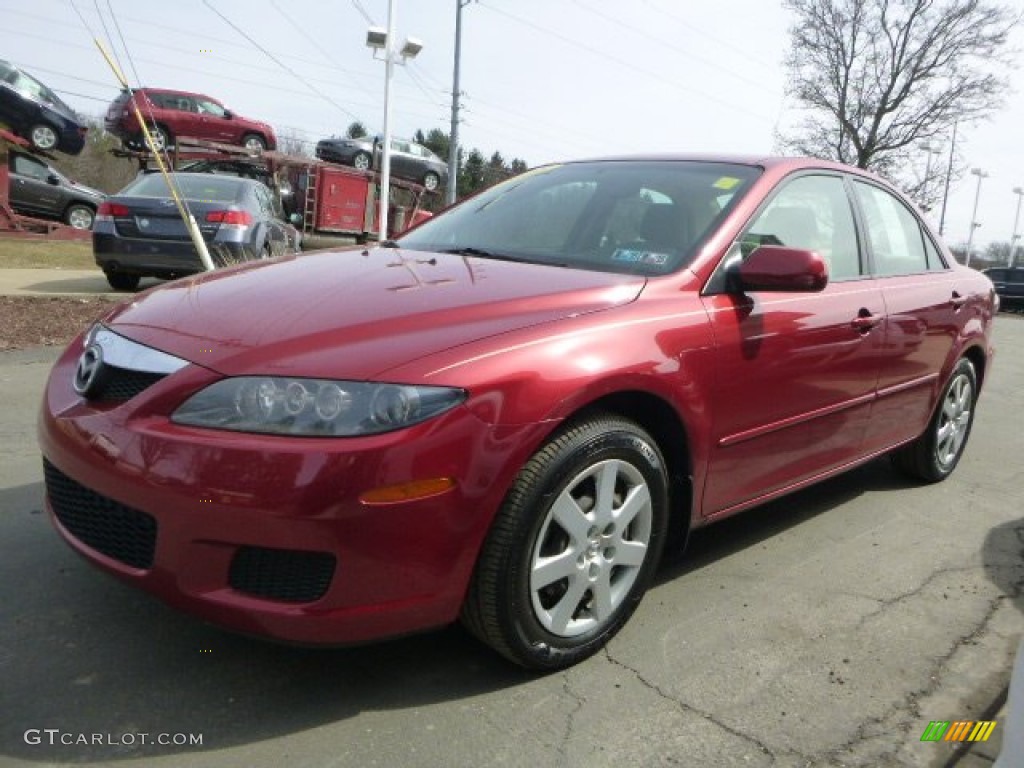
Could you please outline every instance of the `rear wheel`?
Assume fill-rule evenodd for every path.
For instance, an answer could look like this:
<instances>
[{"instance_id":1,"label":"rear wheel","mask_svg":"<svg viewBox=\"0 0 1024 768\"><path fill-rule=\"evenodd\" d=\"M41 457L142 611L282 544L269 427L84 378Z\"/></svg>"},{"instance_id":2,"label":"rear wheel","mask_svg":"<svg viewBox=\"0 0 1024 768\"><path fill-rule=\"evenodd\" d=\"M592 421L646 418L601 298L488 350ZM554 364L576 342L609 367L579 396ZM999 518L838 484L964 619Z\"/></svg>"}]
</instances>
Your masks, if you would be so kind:
<instances>
[{"instance_id":1,"label":"rear wheel","mask_svg":"<svg viewBox=\"0 0 1024 768\"><path fill-rule=\"evenodd\" d=\"M76 229L85 230L91 229L93 224L95 212L91 207L83 204L75 204L68 207L65 213L64 219L67 224Z\"/></svg>"},{"instance_id":2,"label":"rear wheel","mask_svg":"<svg viewBox=\"0 0 1024 768\"><path fill-rule=\"evenodd\" d=\"M106 272L105 275L110 286L117 291L133 291L137 289L140 282L141 276L114 272Z\"/></svg>"},{"instance_id":3,"label":"rear wheel","mask_svg":"<svg viewBox=\"0 0 1024 768\"><path fill-rule=\"evenodd\" d=\"M440 179L437 173L429 172L424 176L423 185L428 191L434 191L440 186Z\"/></svg>"},{"instance_id":4,"label":"rear wheel","mask_svg":"<svg viewBox=\"0 0 1024 768\"><path fill-rule=\"evenodd\" d=\"M359 152L352 158L352 164L357 170L364 171L368 171L371 169L372 161L371 156L365 152Z\"/></svg>"},{"instance_id":5,"label":"rear wheel","mask_svg":"<svg viewBox=\"0 0 1024 768\"><path fill-rule=\"evenodd\" d=\"M973 421L977 389L977 381L974 366L967 358L961 358L954 369L926 431L913 442L897 450L892 456L894 465L909 476L928 482L937 482L943 480L951 474L957 465L966 446Z\"/></svg>"},{"instance_id":6,"label":"rear wheel","mask_svg":"<svg viewBox=\"0 0 1024 768\"><path fill-rule=\"evenodd\" d=\"M161 126L150 126L149 130L153 145L152 150L159 152L163 152L169 148L171 144L171 138L169 132ZM144 134L140 133L136 140L137 144L144 149L149 149Z\"/></svg>"},{"instance_id":7,"label":"rear wheel","mask_svg":"<svg viewBox=\"0 0 1024 768\"><path fill-rule=\"evenodd\" d=\"M29 133L29 140L34 147L40 150L47 151L55 149L58 143L59 139L56 129L45 123L39 123L32 126Z\"/></svg>"},{"instance_id":8,"label":"rear wheel","mask_svg":"<svg viewBox=\"0 0 1024 768\"><path fill-rule=\"evenodd\" d=\"M524 466L497 515L483 547L462 612L462 621L473 634L508 658L524 667L549 670L567 667L597 652L626 622L642 598L661 553L667 526L667 472L656 442L636 424L612 415L599 415L564 428Z\"/></svg>"}]
</instances>

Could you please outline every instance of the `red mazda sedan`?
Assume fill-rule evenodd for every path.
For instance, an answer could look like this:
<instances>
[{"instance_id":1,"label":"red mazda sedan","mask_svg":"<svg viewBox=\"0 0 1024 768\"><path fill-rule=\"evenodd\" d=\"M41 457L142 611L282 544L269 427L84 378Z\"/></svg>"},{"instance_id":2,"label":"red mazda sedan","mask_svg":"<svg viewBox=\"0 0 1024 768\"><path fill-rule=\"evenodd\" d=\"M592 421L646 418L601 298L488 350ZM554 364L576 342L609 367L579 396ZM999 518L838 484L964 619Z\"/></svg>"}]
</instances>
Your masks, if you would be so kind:
<instances>
[{"instance_id":1,"label":"red mazda sedan","mask_svg":"<svg viewBox=\"0 0 1024 768\"><path fill-rule=\"evenodd\" d=\"M239 631L304 643L354 643L435 627L460 619L473 634L516 663L541 670L568 666L595 652L622 627L639 603L665 546L682 547L688 531L890 453L897 467L928 483L945 479L961 459L991 357L990 333L997 300L987 277L958 265L905 198L881 180L854 168L803 159L652 157L577 162L543 167L509 180L381 246L287 257L211 273L159 287L116 309L70 345L49 376L39 427L49 511L60 534L88 561L188 612Z\"/></svg>"}]
</instances>

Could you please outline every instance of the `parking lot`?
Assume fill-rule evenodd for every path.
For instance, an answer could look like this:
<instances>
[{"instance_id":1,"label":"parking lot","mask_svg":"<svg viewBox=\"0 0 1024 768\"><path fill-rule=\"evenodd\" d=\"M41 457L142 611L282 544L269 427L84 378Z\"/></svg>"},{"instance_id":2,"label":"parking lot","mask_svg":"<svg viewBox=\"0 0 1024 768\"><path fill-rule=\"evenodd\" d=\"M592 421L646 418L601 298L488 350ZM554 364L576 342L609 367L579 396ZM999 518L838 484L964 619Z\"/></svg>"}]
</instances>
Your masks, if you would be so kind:
<instances>
[{"instance_id":1,"label":"parking lot","mask_svg":"<svg viewBox=\"0 0 1024 768\"><path fill-rule=\"evenodd\" d=\"M357 649L295 649L230 635L184 616L86 565L59 540L41 510L43 493L34 430L39 395L55 349L0 354L5 403L0 446L0 616L0 766L62 763L216 766L398 766L543 765L834 766L946 765L954 755L950 744L919 741L929 721L993 719L1023 626L1024 522L1021 518L1024 317L1001 316L996 325L997 354L964 460L949 482L925 487L908 484L882 460L699 533L684 560L667 564L636 615L604 653L563 674L536 677L512 667L457 628ZM202 744L146 744L161 735L201 735ZM960 765L987 765L986 759L970 755Z\"/></svg>"}]
</instances>

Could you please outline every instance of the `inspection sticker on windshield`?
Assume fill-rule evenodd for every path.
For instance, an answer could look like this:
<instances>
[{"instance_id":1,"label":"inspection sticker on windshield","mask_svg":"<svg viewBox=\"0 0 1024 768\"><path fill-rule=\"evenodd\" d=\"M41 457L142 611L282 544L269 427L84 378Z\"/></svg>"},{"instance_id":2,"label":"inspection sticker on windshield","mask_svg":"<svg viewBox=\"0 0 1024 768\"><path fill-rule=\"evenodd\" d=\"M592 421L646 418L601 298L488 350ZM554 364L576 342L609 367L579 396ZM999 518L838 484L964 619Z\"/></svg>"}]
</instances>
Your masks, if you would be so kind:
<instances>
[{"instance_id":1,"label":"inspection sticker on windshield","mask_svg":"<svg viewBox=\"0 0 1024 768\"><path fill-rule=\"evenodd\" d=\"M740 183L740 179L733 177L723 176L716 181L712 186L715 188L723 190L730 190Z\"/></svg>"},{"instance_id":2,"label":"inspection sticker on windshield","mask_svg":"<svg viewBox=\"0 0 1024 768\"><path fill-rule=\"evenodd\" d=\"M616 261L657 265L665 265L671 255L667 253L663 253L632 249L617 249L612 255L612 259Z\"/></svg>"}]
</instances>

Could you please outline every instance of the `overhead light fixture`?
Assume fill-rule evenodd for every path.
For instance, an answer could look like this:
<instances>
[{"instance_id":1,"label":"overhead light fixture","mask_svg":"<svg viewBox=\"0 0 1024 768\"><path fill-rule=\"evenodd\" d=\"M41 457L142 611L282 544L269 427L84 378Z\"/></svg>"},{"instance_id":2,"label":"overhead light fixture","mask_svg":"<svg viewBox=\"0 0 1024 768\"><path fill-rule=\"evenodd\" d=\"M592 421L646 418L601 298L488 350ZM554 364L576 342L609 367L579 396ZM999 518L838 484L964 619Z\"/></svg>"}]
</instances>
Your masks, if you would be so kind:
<instances>
[{"instance_id":1,"label":"overhead light fixture","mask_svg":"<svg viewBox=\"0 0 1024 768\"><path fill-rule=\"evenodd\" d=\"M385 49L387 42L387 30L381 27L372 27L367 30L366 43L367 47L377 50Z\"/></svg>"},{"instance_id":2,"label":"overhead light fixture","mask_svg":"<svg viewBox=\"0 0 1024 768\"><path fill-rule=\"evenodd\" d=\"M400 55L405 59L411 59L416 57L423 47L422 41L416 38L409 37L405 41L403 46L400 51Z\"/></svg>"}]
</instances>

